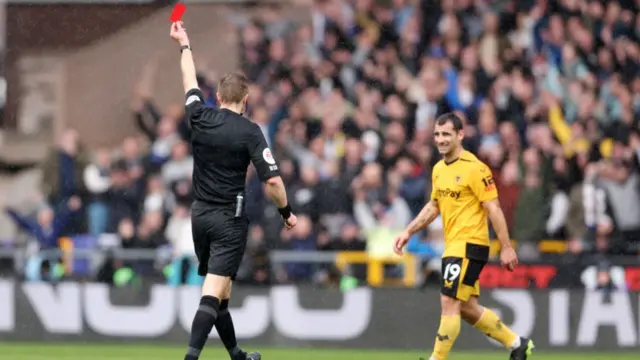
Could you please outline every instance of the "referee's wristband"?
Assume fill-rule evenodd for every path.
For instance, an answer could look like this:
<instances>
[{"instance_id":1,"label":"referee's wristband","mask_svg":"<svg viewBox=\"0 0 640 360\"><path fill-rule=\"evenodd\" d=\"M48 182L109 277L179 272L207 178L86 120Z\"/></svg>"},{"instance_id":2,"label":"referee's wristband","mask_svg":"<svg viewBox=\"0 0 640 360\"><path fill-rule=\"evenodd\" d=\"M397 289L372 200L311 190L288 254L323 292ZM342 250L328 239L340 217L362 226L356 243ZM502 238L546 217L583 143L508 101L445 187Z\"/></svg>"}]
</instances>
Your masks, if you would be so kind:
<instances>
[{"instance_id":1,"label":"referee's wristband","mask_svg":"<svg viewBox=\"0 0 640 360\"><path fill-rule=\"evenodd\" d=\"M291 216L292 212L291 206L288 203L286 206L282 208L278 208L278 211L285 220L286 220Z\"/></svg>"},{"instance_id":2,"label":"referee's wristband","mask_svg":"<svg viewBox=\"0 0 640 360\"><path fill-rule=\"evenodd\" d=\"M182 45L180 48L180 52L182 53L183 51L187 49L191 51L192 50L190 45Z\"/></svg>"}]
</instances>

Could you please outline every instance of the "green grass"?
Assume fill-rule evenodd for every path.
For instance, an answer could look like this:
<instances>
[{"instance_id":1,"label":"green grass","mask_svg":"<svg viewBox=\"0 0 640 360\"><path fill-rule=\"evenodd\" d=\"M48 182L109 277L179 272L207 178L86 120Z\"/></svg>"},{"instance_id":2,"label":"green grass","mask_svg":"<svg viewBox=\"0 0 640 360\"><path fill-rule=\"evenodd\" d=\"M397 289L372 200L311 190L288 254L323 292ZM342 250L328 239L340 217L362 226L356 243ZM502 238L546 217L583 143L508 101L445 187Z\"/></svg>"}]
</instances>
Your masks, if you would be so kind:
<instances>
[{"instance_id":1,"label":"green grass","mask_svg":"<svg viewBox=\"0 0 640 360\"><path fill-rule=\"evenodd\" d=\"M63 344L44 345L36 343L32 344L24 343L0 343L0 358L15 360L161 360L178 360L183 358L185 348L179 347L117 344L107 345L81 344L77 345ZM403 360L417 360L421 357L428 358L429 353L423 352L415 352L356 350L283 349L265 348L260 350L265 360ZM602 353L555 353L541 352L531 358L543 360L627 360L638 359L637 354L627 353L606 354ZM458 352L454 351L449 360L490 360L499 359L508 360L508 352L490 352L470 353ZM207 348L203 354L202 360L215 359L228 359L228 355L219 348Z\"/></svg>"}]
</instances>

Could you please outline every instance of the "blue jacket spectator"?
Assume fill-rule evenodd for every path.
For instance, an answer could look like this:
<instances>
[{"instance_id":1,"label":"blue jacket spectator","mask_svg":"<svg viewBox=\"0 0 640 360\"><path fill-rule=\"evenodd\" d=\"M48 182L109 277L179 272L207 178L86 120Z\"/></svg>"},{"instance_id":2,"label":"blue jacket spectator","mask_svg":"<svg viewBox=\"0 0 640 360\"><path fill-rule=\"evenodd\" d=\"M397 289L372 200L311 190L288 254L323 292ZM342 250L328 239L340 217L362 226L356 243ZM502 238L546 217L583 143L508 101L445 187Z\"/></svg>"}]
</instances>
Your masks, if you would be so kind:
<instances>
[{"instance_id":1,"label":"blue jacket spectator","mask_svg":"<svg viewBox=\"0 0 640 360\"><path fill-rule=\"evenodd\" d=\"M20 213L14 209L7 208L6 212L16 224L20 228L24 231L30 234L38 240L41 249L50 249L58 247L58 240L65 226L71 218L81 206L80 200L76 197L72 197L68 202L66 207L62 207L55 213L52 208L46 207L40 210L37 215L37 220L32 219Z\"/></svg>"}]
</instances>

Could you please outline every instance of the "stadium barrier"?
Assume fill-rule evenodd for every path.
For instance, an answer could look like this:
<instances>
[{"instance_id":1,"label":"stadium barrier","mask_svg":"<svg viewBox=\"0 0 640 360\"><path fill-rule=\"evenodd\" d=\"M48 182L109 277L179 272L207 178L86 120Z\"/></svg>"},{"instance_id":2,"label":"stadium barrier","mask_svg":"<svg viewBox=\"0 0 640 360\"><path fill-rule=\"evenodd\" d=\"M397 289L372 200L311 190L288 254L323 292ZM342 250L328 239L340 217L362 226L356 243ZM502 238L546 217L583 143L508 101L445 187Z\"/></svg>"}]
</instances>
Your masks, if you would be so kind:
<instances>
[{"instance_id":1,"label":"stadium barrier","mask_svg":"<svg viewBox=\"0 0 640 360\"><path fill-rule=\"evenodd\" d=\"M235 287L231 308L236 326L236 334L243 342L258 346L298 346L389 349L426 349L432 345L439 318L439 292L435 289L425 290L358 288L343 293L333 290L288 285L261 288ZM43 283L24 283L0 279L0 338L6 341L156 342L182 344L187 338L193 314L196 310L200 292L197 287L175 287L156 285L140 288L110 288L100 284L68 282L55 285ZM581 349L618 350L639 347L639 294L624 291L610 292L557 289L552 290L502 289L483 291L482 302L502 316L505 322L521 335L534 338L538 347L545 349ZM490 349L498 347L493 341L469 327L464 327L455 349Z\"/></svg>"},{"instance_id":2,"label":"stadium barrier","mask_svg":"<svg viewBox=\"0 0 640 360\"><path fill-rule=\"evenodd\" d=\"M496 263L487 264L481 273L480 282L483 289L506 288L518 289L575 288L593 287L596 278L597 264L594 258L588 256L578 257L567 257L549 254L536 261L524 261L512 272L507 271ZM420 269L420 260L410 255L383 258L367 256L365 252L330 252L269 251L270 263L274 273L279 266L290 263L301 263L322 265L333 264L344 274L352 274L352 265L364 264L364 274L361 279L368 285L374 287L396 287L413 288L423 284L424 276ZM107 257L123 260L153 260L159 269L170 263L173 257L171 250L167 248L155 250L147 249L127 249L115 248L109 249L61 247L62 249L47 250L37 254L42 258L63 259L67 278L78 280L92 278ZM611 265L610 274L615 288L640 292L640 267L635 257L618 256L608 258ZM0 248L0 275L22 275L29 255L25 248L15 249ZM389 273L383 268L388 264L399 264L404 271L399 272L400 278L389 278ZM7 267L13 267L12 271L7 271Z\"/></svg>"},{"instance_id":3,"label":"stadium barrier","mask_svg":"<svg viewBox=\"0 0 640 360\"><path fill-rule=\"evenodd\" d=\"M365 264L367 268L367 282L370 286L379 287L387 285L413 287L417 285L418 273L418 259L408 253L402 256L378 257L369 256L366 252L354 251L303 252L297 251L270 251L269 255L272 268L282 264L289 263L335 264L340 271L344 272L348 270L350 266L357 264ZM122 260L148 260L167 263L172 257L171 249L124 249L120 248L104 249L74 249L71 240L63 238L60 242L60 249L52 249L39 252L39 256L45 259L62 259L67 274L73 274L77 267L81 267L87 271L96 270L107 256ZM0 258L12 258L16 273L21 273L20 268L25 262L27 255L25 249L0 249ZM398 280L385 278L384 266L390 264L397 264L403 267L403 278Z\"/></svg>"}]
</instances>

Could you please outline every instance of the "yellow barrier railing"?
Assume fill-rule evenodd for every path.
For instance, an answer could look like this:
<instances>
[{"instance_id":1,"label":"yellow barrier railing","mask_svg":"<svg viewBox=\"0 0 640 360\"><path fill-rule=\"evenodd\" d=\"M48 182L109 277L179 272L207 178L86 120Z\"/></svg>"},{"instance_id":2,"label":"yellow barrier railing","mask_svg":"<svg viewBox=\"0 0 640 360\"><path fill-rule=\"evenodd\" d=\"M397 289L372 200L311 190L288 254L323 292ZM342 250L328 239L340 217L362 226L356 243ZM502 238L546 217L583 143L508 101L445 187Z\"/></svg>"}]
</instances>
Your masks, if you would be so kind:
<instances>
[{"instance_id":1,"label":"yellow barrier railing","mask_svg":"<svg viewBox=\"0 0 640 360\"><path fill-rule=\"evenodd\" d=\"M61 261L64 266L65 274L70 274L73 270L73 264L72 260L74 244L72 239L68 237L62 237L58 239L58 245L62 252L62 257Z\"/></svg>"},{"instance_id":2,"label":"yellow barrier railing","mask_svg":"<svg viewBox=\"0 0 640 360\"><path fill-rule=\"evenodd\" d=\"M561 240L543 239L538 242L538 248L541 253L554 254L561 254L567 252L567 244L566 240ZM493 257L498 256L501 247L498 240L492 240L490 244L490 256ZM516 240L511 240L514 247L518 244Z\"/></svg>"},{"instance_id":3,"label":"yellow barrier railing","mask_svg":"<svg viewBox=\"0 0 640 360\"><path fill-rule=\"evenodd\" d=\"M389 264L402 264L404 267L404 275L399 284L408 287L412 287L416 285L417 265L417 260L414 255L406 254L402 256L380 257L371 257L365 252L352 252L347 251L339 253L336 257L336 267L343 272L349 265L358 264L367 264L367 281L370 286L379 287L391 283L398 283L391 281L385 281L384 270L384 265Z\"/></svg>"}]
</instances>

